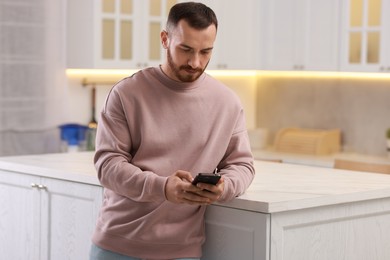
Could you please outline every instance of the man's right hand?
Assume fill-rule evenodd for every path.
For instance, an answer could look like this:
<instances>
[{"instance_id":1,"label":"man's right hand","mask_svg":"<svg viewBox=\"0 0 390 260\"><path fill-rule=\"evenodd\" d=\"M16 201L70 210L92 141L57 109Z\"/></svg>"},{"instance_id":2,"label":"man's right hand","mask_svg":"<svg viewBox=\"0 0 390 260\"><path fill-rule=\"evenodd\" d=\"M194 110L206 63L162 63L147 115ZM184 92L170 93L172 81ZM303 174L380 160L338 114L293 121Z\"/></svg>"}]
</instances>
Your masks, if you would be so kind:
<instances>
[{"instance_id":1,"label":"man's right hand","mask_svg":"<svg viewBox=\"0 0 390 260\"><path fill-rule=\"evenodd\" d=\"M199 195L203 192L202 189L196 186L191 183L193 179L191 173L186 171L179 170L172 175L168 177L165 188L165 195L167 200L174 203L184 203L194 205L207 205L212 203L212 199Z\"/></svg>"}]
</instances>

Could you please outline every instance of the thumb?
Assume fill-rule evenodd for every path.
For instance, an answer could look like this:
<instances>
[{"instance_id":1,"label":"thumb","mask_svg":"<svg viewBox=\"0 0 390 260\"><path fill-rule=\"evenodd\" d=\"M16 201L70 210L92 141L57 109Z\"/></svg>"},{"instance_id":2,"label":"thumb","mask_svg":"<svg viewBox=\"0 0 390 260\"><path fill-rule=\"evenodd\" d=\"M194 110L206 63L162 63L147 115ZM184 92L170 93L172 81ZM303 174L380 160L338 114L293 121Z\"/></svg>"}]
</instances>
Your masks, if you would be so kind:
<instances>
[{"instance_id":1,"label":"thumb","mask_svg":"<svg viewBox=\"0 0 390 260\"><path fill-rule=\"evenodd\" d=\"M187 180L188 182L192 182L193 178L190 172L181 170L179 170L175 173L175 177L176 176L183 180Z\"/></svg>"}]
</instances>

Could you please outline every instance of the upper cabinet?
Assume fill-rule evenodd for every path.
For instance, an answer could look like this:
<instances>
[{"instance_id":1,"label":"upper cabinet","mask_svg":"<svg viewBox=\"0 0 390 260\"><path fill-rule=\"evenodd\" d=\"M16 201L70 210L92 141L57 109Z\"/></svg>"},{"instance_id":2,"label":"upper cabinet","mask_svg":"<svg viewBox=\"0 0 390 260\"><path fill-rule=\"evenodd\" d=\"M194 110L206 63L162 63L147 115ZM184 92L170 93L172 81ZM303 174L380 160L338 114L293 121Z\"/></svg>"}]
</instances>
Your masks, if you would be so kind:
<instances>
[{"instance_id":1,"label":"upper cabinet","mask_svg":"<svg viewBox=\"0 0 390 260\"><path fill-rule=\"evenodd\" d=\"M216 13L219 23L216 41L208 69L300 70L323 71L357 71L390 72L390 17L385 10L390 10L390 0L242 0L238 1L214 0L199 0L212 8ZM169 10L176 2L187 2L182 0L67 0L67 68L112 68L139 69L150 66L156 66L162 63L165 55L160 40L160 32L164 29Z\"/></svg>"},{"instance_id":2,"label":"upper cabinet","mask_svg":"<svg viewBox=\"0 0 390 260\"><path fill-rule=\"evenodd\" d=\"M348 71L390 72L390 19L389 15L390 5L390 0L343 0L342 26L341 32L342 40L341 63L341 70Z\"/></svg>"},{"instance_id":3,"label":"upper cabinet","mask_svg":"<svg viewBox=\"0 0 390 260\"><path fill-rule=\"evenodd\" d=\"M259 58L260 69L275 70L315 70L334 71L338 70L339 58L339 9L339 0L262 0L260 8L260 30L261 32L259 42L263 42Z\"/></svg>"},{"instance_id":4,"label":"upper cabinet","mask_svg":"<svg viewBox=\"0 0 390 260\"><path fill-rule=\"evenodd\" d=\"M168 14L170 7L177 2L174 0L85 0L81 1L75 0L67 0L68 25L67 32L67 55L68 59L67 64L69 68L116 68L137 69L149 66L155 66L161 63L163 58L163 50L161 46L160 35L161 30L165 27L166 18Z\"/></svg>"},{"instance_id":5,"label":"upper cabinet","mask_svg":"<svg viewBox=\"0 0 390 260\"><path fill-rule=\"evenodd\" d=\"M202 2L214 10L217 16L218 22L218 29L217 36L213 51L212 57L208 66L208 69L257 69L257 50L259 49L258 42L258 24L256 21L259 15L259 4L257 0L243 0L237 1L215 0L203 0Z\"/></svg>"},{"instance_id":6,"label":"upper cabinet","mask_svg":"<svg viewBox=\"0 0 390 260\"><path fill-rule=\"evenodd\" d=\"M67 0L67 68L115 68L138 69L150 66L156 66L164 60L164 51L161 45L160 32L164 29L169 10L176 2L189 2L180 0ZM257 21L259 14L259 5L257 0L245 0L228 2L221 0L200 0L215 11L219 22L218 33L210 63L207 69L257 69L258 34Z\"/></svg>"}]
</instances>

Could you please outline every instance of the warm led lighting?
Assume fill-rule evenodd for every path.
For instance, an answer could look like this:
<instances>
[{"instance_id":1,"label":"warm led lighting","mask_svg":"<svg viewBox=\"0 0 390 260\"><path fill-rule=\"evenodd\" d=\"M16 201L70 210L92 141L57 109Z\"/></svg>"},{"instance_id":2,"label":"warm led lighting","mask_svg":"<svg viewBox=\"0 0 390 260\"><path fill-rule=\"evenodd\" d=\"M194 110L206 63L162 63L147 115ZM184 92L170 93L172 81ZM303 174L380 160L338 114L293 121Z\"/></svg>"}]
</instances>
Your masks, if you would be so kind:
<instances>
[{"instance_id":1,"label":"warm led lighting","mask_svg":"<svg viewBox=\"0 0 390 260\"><path fill-rule=\"evenodd\" d=\"M335 78L356 79L390 79L390 73L382 73L360 72L335 72L313 71L257 71L257 75L261 77L280 77L303 78Z\"/></svg>"},{"instance_id":2,"label":"warm led lighting","mask_svg":"<svg viewBox=\"0 0 390 260\"><path fill-rule=\"evenodd\" d=\"M260 78L265 77L272 77L279 78L283 77L292 78L308 78L331 79L329 78L338 79L368 79L372 80L379 79L390 79L390 73L380 73L358 72L326 72L304 71L284 71L240 70L207 70L207 73L213 76L220 77L256 77ZM69 78L75 78L86 79L90 82L109 81L118 81L123 78L132 75L139 70L110 69L67 69L66 73Z\"/></svg>"},{"instance_id":3,"label":"warm led lighting","mask_svg":"<svg viewBox=\"0 0 390 260\"><path fill-rule=\"evenodd\" d=\"M138 71L139 70L134 70L114 69L68 69L67 68L66 73L69 77L79 77L100 76L126 76L131 75Z\"/></svg>"},{"instance_id":4,"label":"warm led lighting","mask_svg":"<svg viewBox=\"0 0 390 260\"><path fill-rule=\"evenodd\" d=\"M138 70L111 69L67 69L66 74L68 78L73 79L80 80L81 85L85 86L90 85L106 85L110 86L114 84L122 79L131 75L138 71Z\"/></svg>"}]
</instances>

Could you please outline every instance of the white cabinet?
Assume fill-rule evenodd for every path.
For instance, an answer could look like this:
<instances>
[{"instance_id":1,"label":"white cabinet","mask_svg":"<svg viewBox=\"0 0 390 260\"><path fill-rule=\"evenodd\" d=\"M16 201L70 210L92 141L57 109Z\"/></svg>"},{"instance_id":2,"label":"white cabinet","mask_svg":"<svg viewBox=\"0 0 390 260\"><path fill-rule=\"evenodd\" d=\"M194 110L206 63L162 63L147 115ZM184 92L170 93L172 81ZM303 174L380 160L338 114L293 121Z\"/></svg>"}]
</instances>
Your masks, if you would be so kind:
<instances>
[{"instance_id":1,"label":"white cabinet","mask_svg":"<svg viewBox=\"0 0 390 260\"><path fill-rule=\"evenodd\" d=\"M326 260L331 259L390 259L390 248L388 244L390 237L390 197L379 199L374 199L323 206L314 206L310 208L281 211L282 212L265 213L215 205L209 206L206 212L206 241L203 248L203 255L202 260L235 260L239 259L252 260L300 260L305 259L309 260L316 259Z\"/></svg>"},{"instance_id":2,"label":"white cabinet","mask_svg":"<svg viewBox=\"0 0 390 260\"><path fill-rule=\"evenodd\" d=\"M40 259L40 193L30 187L30 183L38 183L39 178L32 176L24 176L8 172L0 171L0 255L4 256L8 259Z\"/></svg>"},{"instance_id":3,"label":"white cabinet","mask_svg":"<svg viewBox=\"0 0 390 260\"><path fill-rule=\"evenodd\" d=\"M215 205L210 205L207 210L205 219L206 225L206 243L204 243L202 260L236 260L240 259L251 260L269 260L269 254L270 219L270 214L264 214L256 212L223 207Z\"/></svg>"},{"instance_id":4,"label":"white cabinet","mask_svg":"<svg viewBox=\"0 0 390 260\"><path fill-rule=\"evenodd\" d=\"M213 9L217 16L218 22L218 27L217 38L214 47L212 57L208 66L208 69L257 69L257 50L259 49L258 40L258 32L259 30L257 21L259 14L259 4L257 0L226 1L227 0L208 0L206 1L200 1Z\"/></svg>"},{"instance_id":5,"label":"white cabinet","mask_svg":"<svg viewBox=\"0 0 390 260\"><path fill-rule=\"evenodd\" d=\"M166 18L170 7L177 1L173 0L85 0L81 1L75 0L67 0L67 9L67 55L68 59L67 64L68 68L114 68L137 69L149 66L154 66L160 64L163 58L163 50L161 46L160 35L161 30L165 27Z\"/></svg>"},{"instance_id":6,"label":"white cabinet","mask_svg":"<svg viewBox=\"0 0 390 260\"><path fill-rule=\"evenodd\" d=\"M261 32L259 42L264 42L264 46L261 49L260 59L261 69L274 70L321 70L334 71L338 70L339 56L339 13L339 0L264 0L261 1L260 16L260 30Z\"/></svg>"},{"instance_id":7,"label":"white cabinet","mask_svg":"<svg viewBox=\"0 0 390 260\"><path fill-rule=\"evenodd\" d=\"M295 260L310 259L319 259L323 260L334 259L354 259L359 260L374 259L381 260L390 259L390 248L389 244L390 236L390 198L383 198L343 204L338 204L301 210L295 210L271 214L270 259L274 260L283 259Z\"/></svg>"},{"instance_id":8,"label":"white cabinet","mask_svg":"<svg viewBox=\"0 0 390 260\"><path fill-rule=\"evenodd\" d=\"M390 72L390 19L389 15L390 7L390 0L364 0L358 1L344 0L343 4L341 37L342 41L341 62L341 69L344 71L357 71L380 72Z\"/></svg>"},{"instance_id":9,"label":"white cabinet","mask_svg":"<svg viewBox=\"0 0 390 260\"><path fill-rule=\"evenodd\" d=\"M28 259L33 260L56 259L88 259L92 233L102 201L102 188L97 186L15 173L0 170L0 254L9 259Z\"/></svg>"}]
</instances>

